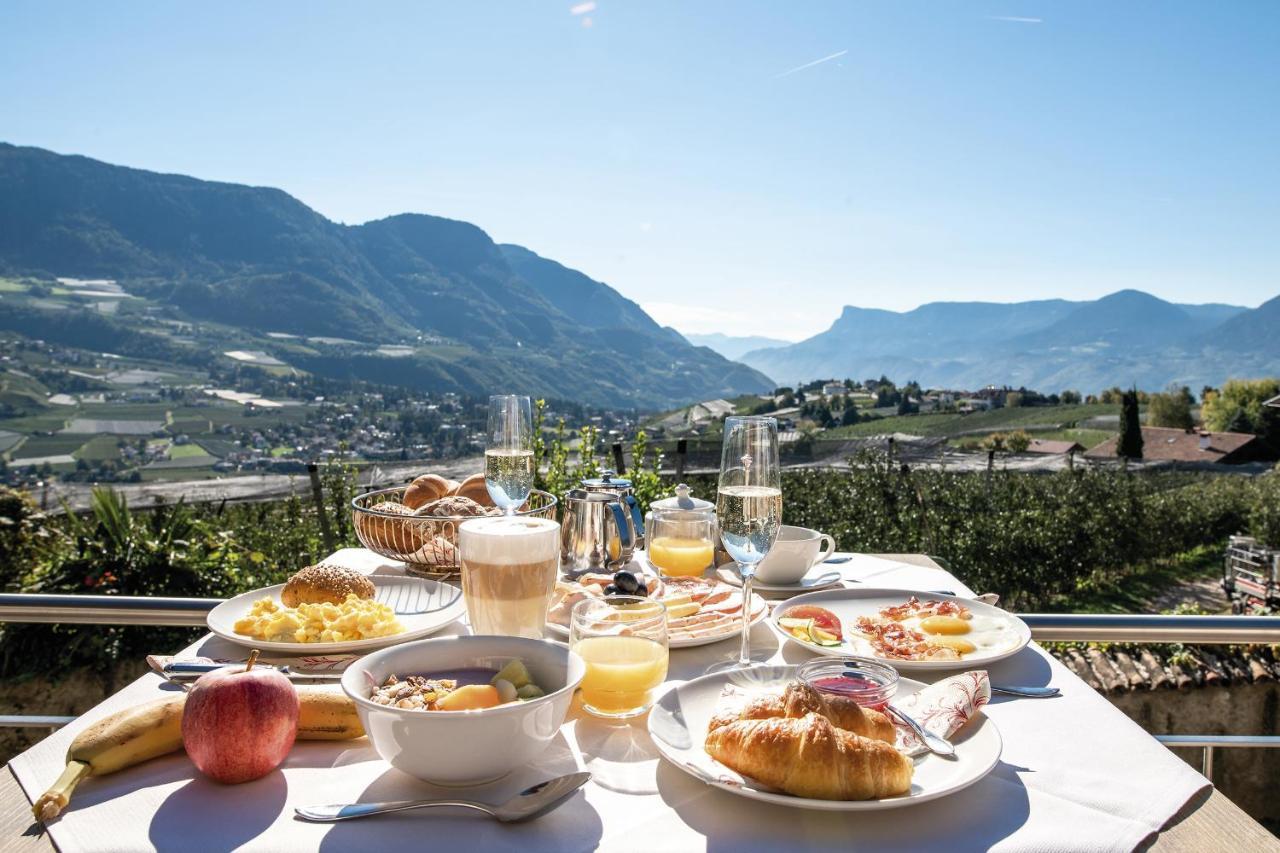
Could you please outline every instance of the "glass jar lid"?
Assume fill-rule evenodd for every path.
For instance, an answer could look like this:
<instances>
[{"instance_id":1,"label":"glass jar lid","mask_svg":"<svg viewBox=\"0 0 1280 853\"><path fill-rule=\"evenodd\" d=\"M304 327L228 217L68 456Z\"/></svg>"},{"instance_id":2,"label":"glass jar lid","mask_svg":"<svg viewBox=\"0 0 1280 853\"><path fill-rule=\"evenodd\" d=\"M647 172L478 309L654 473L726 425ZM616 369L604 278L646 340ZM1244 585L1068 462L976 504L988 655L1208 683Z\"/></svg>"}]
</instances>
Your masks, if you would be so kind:
<instances>
[{"instance_id":1,"label":"glass jar lid","mask_svg":"<svg viewBox=\"0 0 1280 853\"><path fill-rule=\"evenodd\" d=\"M715 511L715 504L709 501L693 497L689 486L683 483L676 486L676 495L656 501L651 504L651 509L662 510L677 510L706 513Z\"/></svg>"}]
</instances>

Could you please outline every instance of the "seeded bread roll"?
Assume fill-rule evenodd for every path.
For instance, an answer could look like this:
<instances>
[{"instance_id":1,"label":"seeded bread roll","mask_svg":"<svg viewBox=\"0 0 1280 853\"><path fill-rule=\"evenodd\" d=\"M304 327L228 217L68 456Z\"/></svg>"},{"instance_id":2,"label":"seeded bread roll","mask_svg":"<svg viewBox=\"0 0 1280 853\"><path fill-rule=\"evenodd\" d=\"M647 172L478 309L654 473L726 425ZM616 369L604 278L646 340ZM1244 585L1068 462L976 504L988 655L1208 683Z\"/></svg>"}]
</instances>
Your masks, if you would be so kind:
<instances>
[{"instance_id":1,"label":"seeded bread roll","mask_svg":"<svg viewBox=\"0 0 1280 853\"><path fill-rule=\"evenodd\" d=\"M460 517L481 516L491 514L491 510L471 499L460 495L455 495L442 498L415 509L415 516L440 517Z\"/></svg>"},{"instance_id":2,"label":"seeded bread roll","mask_svg":"<svg viewBox=\"0 0 1280 853\"><path fill-rule=\"evenodd\" d=\"M287 607L295 607L300 604L329 603L337 604L345 601L348 594L353 594L362 599L372 599L375 593L374 585L368 577L352 569L322 563L304 568L289 579L281 593L281 602Z\"/></svg>"},{"instance_id":3,"label":"seeded bread roll","mask_svg":"<svg viewBox=\"0 0 1280 853\"><path fill-rule=\"evenodd\" d=\"M453 482L432 473L417 477L406 489L402 501L404 505L414 510L426 504L437 500L449 494Z\"/></svg>"},{"instance_id":4,"label":"seeded bread roll","mask_svg":"<svg viewBox=\"0 0 1280 853\"><path fill-rule=\"evenodd\" d=\"M461 482L453 495L468 498L485 507L491 507L495 505L493 499L489 494L483 473L478 473L472 475Z\"/></svg>"}]
</instances>

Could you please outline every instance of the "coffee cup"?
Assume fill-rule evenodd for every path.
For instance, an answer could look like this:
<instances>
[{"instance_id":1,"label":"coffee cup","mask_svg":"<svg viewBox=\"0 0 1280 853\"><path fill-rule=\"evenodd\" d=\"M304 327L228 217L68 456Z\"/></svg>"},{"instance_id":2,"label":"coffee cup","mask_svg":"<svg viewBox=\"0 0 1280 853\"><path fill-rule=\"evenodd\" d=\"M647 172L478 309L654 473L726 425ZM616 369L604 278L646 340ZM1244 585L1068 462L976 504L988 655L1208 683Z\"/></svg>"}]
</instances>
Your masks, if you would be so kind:
<instances>
[{"instance_id":1,"label":"coffee cup","mask_svg":"<svg viewBox=\"0 0 1280 853\"><path fill-rule=\"evenodd\" d=\"M755 577L763 583L781 585L798 583L813 566L830 556L836 550L833 537L811 529L782 524L776 541L764 559L757 565Z\"/></svg>"}]
</instances>

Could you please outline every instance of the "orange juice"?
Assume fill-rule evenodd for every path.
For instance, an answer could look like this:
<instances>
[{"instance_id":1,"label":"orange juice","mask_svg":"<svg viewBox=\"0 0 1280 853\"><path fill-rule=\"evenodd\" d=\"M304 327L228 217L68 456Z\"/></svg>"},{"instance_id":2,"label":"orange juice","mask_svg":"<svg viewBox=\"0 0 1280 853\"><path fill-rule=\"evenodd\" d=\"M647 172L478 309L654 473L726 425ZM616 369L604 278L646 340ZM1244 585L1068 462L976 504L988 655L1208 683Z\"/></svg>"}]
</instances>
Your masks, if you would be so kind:
<instances>
[{"instance_id":1,"label":"orange juice","mask_svg":"<svg viewBox=\"0 0 1280 853\"><path fill-rule=\"evenodd\" d=\"M651 562L666 574L674 576L697 576L710 566L714 558L713 545L710 541L694 538L671 536L662 536L654 539L648 544L648 556Z\"/></svg>"},{"instance_id":2,"label":"orange juice","mask_svg":"<svg viewBox=\"0 0 1280 853\"><path fill-rule=\"evenodd\" d=\"M664 682L668 667L668 650L661 642L637 636L597 636L580 639L572 648L586 662L586 672L581 684L583 702L593 711L609 716L626 716L644 711L650 704L652 690Z\"/></svg>"}]
</instances>

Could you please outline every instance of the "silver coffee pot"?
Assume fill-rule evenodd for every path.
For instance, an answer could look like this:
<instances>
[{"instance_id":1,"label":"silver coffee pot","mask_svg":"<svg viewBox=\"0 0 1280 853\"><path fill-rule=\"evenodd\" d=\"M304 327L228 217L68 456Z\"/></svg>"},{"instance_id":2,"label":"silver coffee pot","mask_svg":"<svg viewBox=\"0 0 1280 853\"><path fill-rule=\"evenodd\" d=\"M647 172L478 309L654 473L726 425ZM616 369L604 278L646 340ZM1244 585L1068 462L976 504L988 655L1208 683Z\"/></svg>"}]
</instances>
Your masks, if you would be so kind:
<instances>
[{"instance_id":1,"label":"silver coffee pot","mask_svg":"<svg viewBox=\"0 0 1280 853\"><path fill-rule=\"evenodd\" d=\"M630 563L636 546L626 502L618 496L609 492L575 489L567 493L563 500L561 570L572 577L589 571L615 571Z\"/></svg>"},{"instance_id":2,"label":"silver coffee pot","mask_svg":"<svg viewBox=\"0 0 1280 853\"><path fill-rule=\"evenodd\" d=\"M605 470L600 477L584 479L581 484L582 489L591 492L616 495L625 505L634 548L641 549L645 548L645 521L634 493L633 484L628 478L618 476L613 470Z\"/></svg>"}]
</instances>

